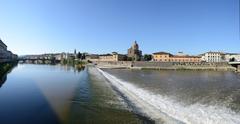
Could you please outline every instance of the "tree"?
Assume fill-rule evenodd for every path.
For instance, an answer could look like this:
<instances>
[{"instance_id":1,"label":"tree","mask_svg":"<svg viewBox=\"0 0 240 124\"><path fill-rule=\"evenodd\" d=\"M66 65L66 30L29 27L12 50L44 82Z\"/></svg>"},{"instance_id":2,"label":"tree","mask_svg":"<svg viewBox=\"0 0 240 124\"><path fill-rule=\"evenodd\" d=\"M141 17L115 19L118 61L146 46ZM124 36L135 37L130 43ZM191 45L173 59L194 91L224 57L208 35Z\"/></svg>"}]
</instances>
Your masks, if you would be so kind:
<instances>
[{"instance_id":1,"label":"tree","mask_svg":"<svg viewBox=\"0 0 240 124\"><path fill-rule=\"evenodd\" d=\"M132 57L127 57L127 61L133 61Z\"/></svg>"},{"instance_id":2,"label":"tree","mask_svg":"<svg viewBox=\"0 0 240 124\"><path fill-rule=\"evenodd\" d=\"M77 58L80 59L82 58L82 54L79 52L78 51Z\"/></svg>"},{"instance_id":3,"label":"tree","mask_svg":"<svg viewBox=\"0 0 240 124\"><path fill-rule=\"evenodd\" d=\"M81 59L85 59L86 58L86 54L84 53L83 52Z\"/></svg>"},{"instance_id":4,"label":"tree","mask_svg":"<svg viewBox=\"0 0 240 124\"><path fill-rule=\"evenodd\" d=\"M145 54L143 58L144 58L144 61L151 61L152 59L152 55L148 54Z\"/></svg>"}]
</instances>

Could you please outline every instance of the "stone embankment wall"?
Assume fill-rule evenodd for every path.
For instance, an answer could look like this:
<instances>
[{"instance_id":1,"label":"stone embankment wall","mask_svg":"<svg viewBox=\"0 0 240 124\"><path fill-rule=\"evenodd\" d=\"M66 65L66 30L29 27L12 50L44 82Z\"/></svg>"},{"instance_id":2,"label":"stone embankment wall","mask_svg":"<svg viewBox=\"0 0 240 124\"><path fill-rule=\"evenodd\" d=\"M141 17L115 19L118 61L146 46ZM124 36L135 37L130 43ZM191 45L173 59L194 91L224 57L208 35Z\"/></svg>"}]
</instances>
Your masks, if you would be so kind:
<instances>
[{"instance_id":1,"label":"stone embankment wall","mask_svg":"<svg viewBox=\"0 0 240 124\"><path fill-rule=\"evenodd\" d=\"M99 66L104 67L115 68L119 68L123 67L124 68L128 68L132 67L132 62L130 61L123 61L113 62L109 62L103 61L105 62L98 61L93 63L97 64Z\"/></svg>"},{"instance_id":2,"label":"stone embankment wall","mask_svg":"<svg viewBox=\"0 0 240 124\"><path fill-rule=\"evenodd\" d=\"M239 73L240 71L240 65L238 65L237 70Z\"/></svg>"},{"instance_id":3,"label":"stone embankment wall","mask_svg":"<svg viewBox=\"0 0 240 124\"><path fill-rule=\"evenodd\" d=\"M127 61L121 61L117 62L95 62L99 67L114 68L125 68L142 69L149 69L164 70L168 69L181 70L227 70L235 71L237 69L226 63L211 63L201 62L197 63L181 62L145 62L139 61L135 62Z\"/></svg>"}]
</instances>

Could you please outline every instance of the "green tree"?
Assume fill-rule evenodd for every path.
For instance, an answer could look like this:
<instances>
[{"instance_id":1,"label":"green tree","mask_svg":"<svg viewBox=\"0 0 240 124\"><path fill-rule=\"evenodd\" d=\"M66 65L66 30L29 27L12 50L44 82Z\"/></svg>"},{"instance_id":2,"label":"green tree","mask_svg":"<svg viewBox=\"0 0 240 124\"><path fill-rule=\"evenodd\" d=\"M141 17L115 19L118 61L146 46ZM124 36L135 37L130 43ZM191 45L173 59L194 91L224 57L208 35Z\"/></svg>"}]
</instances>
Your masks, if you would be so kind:
<instances>
[{"instance_id":1,"label":"green tree","mask_svg":"<svg viewBox=\"0 0 240 124\"><path fill-rule=\"evenodd\" d=\"M133 61L133 58L131 57L127 57L127 61Z\"/></svg>"},{"instance_id":2,"label":"green tree","mask_svg":"<svg viewBox=\"0 0 240 124\"><path fill-rule=\"evenodd\" d=\"M86 59L86 54L84 52L82 55L82 59Z\"/></svg>"},{"instance_id":3,"label":"green tree","mask_svg":"<svg viewBox=\"0 0 240 124\"><path fill-rule=\"evenodd\" d=\"M144 61L151 61L152 59L152 55L148 54L145 54L144 57Z\"/></svg>"},{"instance_id":4,"label":"green tree","mask_svg":"<svg viewBox=\"0 0 240 124\"><path fill-rule=\"evenodd\" d=\"M78 59L82 59L82 54L79 52L78 51L77 57Z\"/></svg>"}]
</instances>

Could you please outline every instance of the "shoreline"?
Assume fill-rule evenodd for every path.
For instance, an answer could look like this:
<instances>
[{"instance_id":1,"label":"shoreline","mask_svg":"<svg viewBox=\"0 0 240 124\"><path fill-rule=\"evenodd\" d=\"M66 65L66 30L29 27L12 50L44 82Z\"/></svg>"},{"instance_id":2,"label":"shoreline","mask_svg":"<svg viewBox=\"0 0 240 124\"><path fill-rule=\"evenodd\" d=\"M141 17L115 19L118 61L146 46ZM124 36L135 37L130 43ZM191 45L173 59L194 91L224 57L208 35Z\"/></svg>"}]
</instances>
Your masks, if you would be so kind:
<instances>
[{"instance_id":1,"label":"shoreline","mask_svg":"<svg viewBox=\"0 0 240 124\"><path fill-rule=\"evenodd\" d=\"M140 70L185 70L200 71L228 71L235 72L239 73L240 71L238 71L233 67L192 67L188 66L182 67L135 67L119 66L115 66L97 65L98 68L116 69L125 69Z\"/></svg>"},{"instance_id":2,"label":"shoreline","mask_svg":"<svg viewBox=\"0 0 240 124\"><path fill-rule=\"evenodd\" d=\"M128 69L147 70L196 70L196 71L200 70L219 71L231 71L236 72L240 70L236 70L238 69L234 67L225 62L219 63L211 63L201 62L197 63L183 62L150 62L138 61L134 62L130 61L115 61L117 62L109 61L97 61L99 62L94 62L93 64L100 68L104 68L119 69Z\"/></svg>"}]
</instances>

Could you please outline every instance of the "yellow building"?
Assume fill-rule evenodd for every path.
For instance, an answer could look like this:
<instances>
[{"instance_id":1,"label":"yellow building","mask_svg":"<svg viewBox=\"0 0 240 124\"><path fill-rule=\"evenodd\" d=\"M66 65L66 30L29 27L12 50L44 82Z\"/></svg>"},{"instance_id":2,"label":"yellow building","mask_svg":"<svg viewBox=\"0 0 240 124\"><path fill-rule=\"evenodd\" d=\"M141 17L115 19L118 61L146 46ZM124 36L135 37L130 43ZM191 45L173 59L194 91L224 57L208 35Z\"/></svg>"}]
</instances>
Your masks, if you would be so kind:
<instances>
[{"instance_id":1,"label":"yellow building","mask_svg":"<svg viewBox=\"0 0 240 124\"><path fill-rule=\"evenodd\" d=\"M201 62L201 57L197 56L181 55L173 55L169 53L165 52L156 52L158 53L153 53L153 61L164 62Z\"/></svg>"},{"instance_id":2,"label":"yellow building","mask_svg":"<svg viewBox=\"0 0 240 124\"><path fill-rule=\"evenodd\" d=\"M116 61L124 61L128 58L127 57L126 55L119 54L115 52L111 53L113 54L109 54L95 55L87 56L86 59L90 61L101 61L105 62Z\"/></svg>"},{"instance_id":3,"label":"yellow building","mask_svg":"<svg viewBox=\"0 0 240 124\"><path fill-rule=\"evenodd\" d=\"M111 54L99 55L99 60L97 61L125 61L127 57L126 55L119 54L115 52L114 52Z\"/></svg>"},{"instance_id":4,"label":"yellow building","mask_svg":"<svg viewBox=\"0 0 240 124\"><path fill-rule=\"evenodd\" d=\"M169 61L172 62L201 62L201 57L195 56L173 56L171 57L170 57Z\"/></svg>"},{"instance_id":5,"label":"yellow building","mask_svg":"<svg viewBox=\"0 0 240 124\"><path fill-rule=\"evenodd\" d=\"M169 62L169 60L172 55L170 53L164 52L156 52L158 53L153 53L153 61L165 62Z\"/></svg>"}]
</instances>

